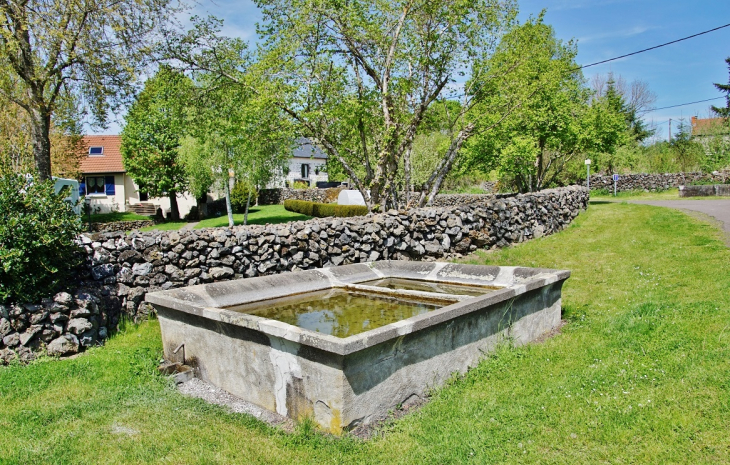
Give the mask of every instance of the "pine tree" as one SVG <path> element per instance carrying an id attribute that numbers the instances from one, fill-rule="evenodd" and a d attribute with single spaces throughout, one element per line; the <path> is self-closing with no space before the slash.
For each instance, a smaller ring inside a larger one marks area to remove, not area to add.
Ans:
<path id="1" fill-rule="evenodd" d="M 723 84 L 715 83 L 714 86 L 721 92 L 726 93 L 726 101 L 727 103 L 725 107 L 718 107 L 712 106 L 712 110 L 716 113 L 721 117 L 726 118 L 730 117 L 730 79 L 728 84 Z M 728 65 L 729 70 L 730 68 L 730 56 L 725 60 Z"/>

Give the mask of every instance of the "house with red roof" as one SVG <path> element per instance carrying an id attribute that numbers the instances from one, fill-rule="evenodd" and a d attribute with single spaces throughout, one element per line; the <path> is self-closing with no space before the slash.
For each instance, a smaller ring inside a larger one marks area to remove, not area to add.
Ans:
<path id="1" fill-rule="evenodd" d="M 701 138 L 719 134 L 730 134 L 730 128 L 726 119 L 721 117 L 713 118 L 699 118 L 694 115 L 691 119 L 691 133 L 692 137 L 697 137 Z"/>
<path id="2" fill-rule="evenodd" d="M 166 214 L 170 208 L 169 198 L 148 198 L 133 181 L 124 168 L 121 151 L 121 135 L 88 135 L 83 137 L 81 146 L 84 153 L 80 165 L 81 177 L 80 194 L 85 196 L 91 207 L 93 213 L 101 213 L 134 211 L 141 214 L 154 215 L 159 208 Z M 177 199 L 181 217 L 185 216 L 196 203 L 192 196 L 180 194 Z"/>

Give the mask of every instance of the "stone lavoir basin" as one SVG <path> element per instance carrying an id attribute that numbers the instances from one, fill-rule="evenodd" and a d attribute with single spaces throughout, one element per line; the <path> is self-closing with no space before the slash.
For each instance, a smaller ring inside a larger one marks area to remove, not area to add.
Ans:
<path id="1" fill-rule="evenodd" d="M 429 389 L 440 385 L 455 372 L 463 373 L 500 342 L 509 339 L 519 345 L 536 339 L 558 326 L 561 314 L 561 287 L 571 272 L 563 270 L 450 264 L 434 262 L 379 261 L 214 283 L 146 294 L 146 300 L 157 308 L 166 359 L 192 365 L 199 377 L 247 401 L 297 420 L 311 416 L 324 430 L 337 434 L 384 417 L 390 409 L 416 401 Z"/>

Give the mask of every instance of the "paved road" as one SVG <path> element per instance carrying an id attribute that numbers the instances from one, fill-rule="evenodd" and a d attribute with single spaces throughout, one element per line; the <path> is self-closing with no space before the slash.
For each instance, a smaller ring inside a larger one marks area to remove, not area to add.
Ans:
<path id="1" fill-rule="evenodd" d="M 677 200 L 655 201 L 629 201 L 632 203 L 642 204 L 680 209 L 700 212 L 713 217 L 723 223 L 723 227 L 726 232 L 730 234 L 730 200 L 726 199 L 715 199 L 711 200 Z"/>

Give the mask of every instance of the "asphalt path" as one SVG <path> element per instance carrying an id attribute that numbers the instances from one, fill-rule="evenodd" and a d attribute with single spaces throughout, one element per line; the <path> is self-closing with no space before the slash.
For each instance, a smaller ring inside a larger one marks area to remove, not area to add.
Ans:
<path id="1" fill-rule="evenodd" d="M 711 216 L 722 223 L 723 228 L 726 233 L 730 234 L 730 199 L 709 199 L 707 200 L 672 200 L 656 201 L 646 200 L 648 201 L 636 200 L 630 201 L 630 203 L 642 204 L 656 206 L 673 208 L 683 210 L 698 212 Z"/>

